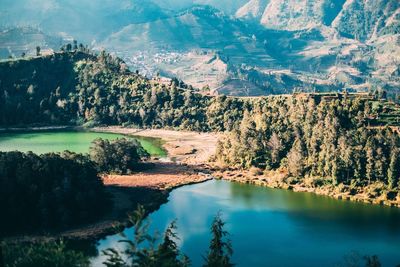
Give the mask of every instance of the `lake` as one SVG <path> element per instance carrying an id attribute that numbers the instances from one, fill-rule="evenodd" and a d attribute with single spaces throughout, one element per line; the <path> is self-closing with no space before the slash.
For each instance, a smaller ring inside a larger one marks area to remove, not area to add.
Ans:
<path id="1" fill-rule="evenodd" d="M 177 218 L 179 242 L 183 252 L 192 259 L 193 266 L 202 266 L 202 256 L 206 254 L 210 237 L 209 228 L 214 216 L 221 210 L 227 229 L 230 233 L 234 251 L 233 260 L 238 266 L 335 266 L 343 262 L 346 255 L 357 252 L 361 255 L 378 255 L 384 266 L 394 266 L 400 263 L 400 209 L 336 200 L 331 198 L 308 193 L 301 193 L 217 180 L 213 180 L 200 184 L 185 186 L 172 191 L 168 202 L 150 216 L 153 230 L 164 231 L 170 222 Z M 116 241 L 121 239 L 118 234 L 99 241 L 98 250 L 122 245 Z M 103 260 L 102 256 L 92 260 L 93 266 L 99 266 Z M 126 229 L 126 233 L 131 237 L 132 229 Z"/>
<path id="2" fill-rule="evenodd" d="M 400 209 L 338 200 L 308 193 L 297 193 L 289 191 L 215 180 L 203 183 L 181 187 L 172 191 L 169 197 L 169 201 L 149 216 L 152 223 L 152 230 L 164 231 L 170 222 L 177 218 L 179 244 L 183 252 L 191 258 L 194 266 L 201 266 L 210 239 L 209 228 L 214 216 L 221 211 L 226 224 L 226 229 L 230 232 L 234 250 L 233 261 L 239 266 L 335 266 L 343 262 L 343 257 L 355 251 L 362 255 L 378 255 L 384 266 L 394 266 L 400 263 Z M 61 131 L 59 132 L 7 133 L 0 134 L 0 151 L 18 150 L 23 151 L 32 151 L 38 153 L 59 152 L 67 149 L 74 152 L 87 153 L 91 142 L 96 138 L 115 139 L 124 135 L 106 133 Z M 161 139 L 136 138 L 152 155 L 165 156 L 165 152 L 161 147 Z M 99 241 L 97 247 L 99 251 L 111 247 L 120 247 L 120 235 L 112 235 Z M 92 266 L 101 266 L 102 257 L 98 256 L 92 259 Z M 133 229 L 127 229 L 126 233 L 130 235 Z"/>
<path id="3" fill-rule="evenodd" d="M 88 153 L 91 142 L 97 138 L 101 138 L 111 140 L 124 137 L 135 139 L 143 146 L 145 150 L 153 156 L 166 156 L 166 152 L 162 147 L 162 141 L 159 139 L 143 137 L 135 137 L 118 134 L 93 132 L 75 131 L 50 131 L 46 132 L 14 133 L 0 133 L 0 151 L 9 151 L 18 150 L 24 152 L 31 151 L 35 153 L 40 154 L 51 152 L 60 152 L 67 150 L 78 153 Z"/>

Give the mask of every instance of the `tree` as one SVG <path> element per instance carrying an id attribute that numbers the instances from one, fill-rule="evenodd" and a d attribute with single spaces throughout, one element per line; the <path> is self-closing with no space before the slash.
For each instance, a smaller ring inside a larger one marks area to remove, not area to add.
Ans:
<path id="1" fill-rule="evenodd" d="M 231 257 L 233 252 L 231 243 L 228 238 L 227 240 L 228 232 L 223 229 L 225 224 L 222 220 L 221 216 L 219 213 L 214 219 L 211 227 L 212 239 L 209 246 L 209 250 L 205 259 L 204 267 L 229 267 L 235 265 L 231 261 Z"/>
<path id="2" fill-rule="evenodd" d="M 0 266 L 2 266 L 2 265 L 5 261 L 4 262 L 3 248 L 3 244 L 1 238 L 0 241 Z"/>
<path id="3" fill-rule="evenodd" d="M 399 150 L 395 148 L 396 149 L 392 149 L 390 160 L 390 162 L 388 172 L 388 184 L 389 188 L 393 189 L 394 188 L 398 185 L 399 173 Z"/>
<path id="4" fill-rule="evenodd" d="M 69 52 L 72 50 L 72 46 L 69 42 L 66 46 L 66 51 Z"/>
<path id="5" fill-rule="evenodd" d="M 366 178 L 368 179 L 368 183 L 371 184 L 371 182 L 374 178 L 374 153 L 373 144 L 370 138 L 367 142 L 365 150 L 366 150 L 366 161 L 367 159 L 366 168 Z"/>
<path id="6" fill-rule="evenodd" d="M 374 255 L 372 256 L 365 256 L 364 258 L 366 262 L 366 263 L 365 267 L 381 267 L 381 264 L 379 260 L 378 256 Z"/>
<path id="7" fill-rule="evenodd" d="M 148 157 L 149 155 L 143 148 L 140 143 L 133 139 L 122 138 L 110 141 L 99 138 L 92 142 L 92 145 L 89 152 L 91 160 L 95 163 L 97 167 L 100 172 L 115 172 L 120 174 L 124 174 L 129 173 L 137 169 L 138 165 L 140 161 Z"/>
<path id="8" fill-rule="evenodd" d="M 268 148 L 270 149 L 271 153 L 271 160 L 274 165 L 278 163 L 280 160 L 279 156 L 282 148 L 282 144 L 278 135 L 274 131 L 271 137 L 268 142 Z"/>
<path id="9" fill-rule="evenodd" d="M 176 232 L 176 223 L 174 220 L 167 228 L 164 234 L 163 241 L 159 246 L 156 253 L 157 262 L 156 266 L 175 267 L 182 266 L 190 266 L 190 260 L 184 255 L 180 258 L 181 254 L 175 241 L 178 238 Z"/>
<path id="10" fill-rule="evenodd" d="M 288 154 L 287 159 L 288 170 L 289 174 L 290 174 L 297 177 L 302 175 L 304 170 L 303 153 L 300 139 L 296 139 L 291 149 Z"/>
<path id="11" fill-rule="evenodd" d="M 52 153 L 40 155 L 36 155 L 31 152 L 25 153 L 15 152 L 0 152 L 0 210 L 2 210 L 2 220 L 0 220 L 0 235 L 11 235 L 16 232 L 61 229 L 96 219 L 106 212 L 110 203 L 102 182 L 92 162 L 84 155 L 67 152 L 59 154 Z M 30 223 L 26 224 L 27 219 Z"/>
<path id="12" fill-rule="evenodd" d="M 151 236 L 149 233 L 149 222 L 145 219 L 146 213 L 142 206 L 138 206 L 137 210 L 129 216 L 129 220 L 134 229 L 133 236 L 130 240 L 124 233 L 120 233 L 124 239 L 119 242 L 126 243 L 127 247 L 122 253 L 126 256 L 127 262 L 123 259 L 120 252 L 113 248 L 109 248 L 103 251 L 103 253 L 107 258 L 104 264 L 108 267 L 132 267 L 136 266 L 157 267 L 161 266 L 170 267 L 184 267 L 189 266 L 189 261 L 187 257 L 181 254 L 175 241 L 177 238 L 175 231 L 176 227 L 175 221 L 171 223 L 165 232 L 163 239 L 157 249 L 155 245 L 158 240 L 158 235 Z"/>
<path id="13" fill-rule="evenodd" d="M 77 40 L 73 40 L 73 50 L 77 51 L 78 49 L 78 47 Z"/>

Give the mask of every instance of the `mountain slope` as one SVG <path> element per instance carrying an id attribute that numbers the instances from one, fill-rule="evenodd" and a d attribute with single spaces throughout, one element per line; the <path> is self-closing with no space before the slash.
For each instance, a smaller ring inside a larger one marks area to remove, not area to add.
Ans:
<path id="1" fill-rule="evenodd" d="M 132 24 L 125 27 L 120 31 L 109 36 L 101 45 L 107 48 L 114 49 L 120 51 L 150 49 L 184 50 L 197 48 L 208 49 L 216 49 L 243 52 L 247 51 L 246 45 L 251 42 L 251 34 L 248 30 L 247 26 L 240 21 L 231 19 L 223 13 L 209 6 L 197 6 L 190 9 L 186 10 L 175 16 L 150 22 L 138 24 Z"/>
<path id="2" fill-rule="evenodd" d="M 310 0 L 272 0 L 268 5 L 265 10 L 260 22 L 263 25 L 268 28 L 287 30 L 296 30 L 307 29 L 315 27 L 321 24 L 322 19 L 323 15 L 323 1 L 318 0 L 314 1 Z"/>
<path id="3" fill-rule="evenodd" d="M 271 0 L 251 0 L 243 6 L 237 10 L 236 14 L 234 15 L 238 18 L 245 19 L 260 20 L 263 15 L 266 8 L 270 1 Z"/>
<path id="4" fill-rule="evenodd" d="M 20 57 L 23 52 L 27 55 L 33 55 L 36 51 L 36 46 L 40 46 L 43 53 L 47 50 L 54 50 L 59 49 L 63 42 L 62 38 L 51 36 L 44 33 L 40 30 L 36 28 L 26 27 L 19 27 L 5 30 L 0 33 L 0 58 L 8 58 L 9 56 L 16 57 Z"/>
<path id="5" fill-rule="evenodd" d="M 347 0 L 338 16 L 333 22 L 333 27 L 339 31 L 344 36 L 364 41 L 368 39 L 386 34 L 400 33 L 400 2 L 397 0 Z"/>

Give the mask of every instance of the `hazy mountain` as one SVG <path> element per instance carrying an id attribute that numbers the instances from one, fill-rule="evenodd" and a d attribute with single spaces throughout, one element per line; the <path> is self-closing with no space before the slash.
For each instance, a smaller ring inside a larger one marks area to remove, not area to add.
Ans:
<path id="1" fill-rule="evenodd" d="M 34 55 L 36 52 L 36 46 L 40 46 L 43 53 L 47 50 L 57 50 L 62 45 L 64 41 L 60 38 L 48 35 L 44 33 L 36 28 L 28 27 L 21 27 L 17 28 L 7 29 L 0 32 L 0 58 L 6 58 L 10 56 L 15 57 L 20 57 L 23 52 L 27 55 Z"/>
<path id="2" fill-rule="evenodd" d="M 214 7 L 224 12 L 229 15 L 230 14 L 234 14 L 237 10 L 249 0 L 192 0 L 154 0 L 152 1 L 164 9 L 175 10 L 181 10 L 193 7 L 195 5 L 209 5 Z"/>
<path id="3" fill-rule="evenodd" d="M 244 19 L 256 20 L 256 21 L 261 19 L 268 4 L 269 4 L 270 0 L 252 0 L 247 3 L 237 10 L 236 14 L 236 17 Z"/>
<path id="4" fill-rule="evenodd" d="M 143 49 L 184 50 L 197 48 L 226 50 L 235 51 L 235 53 L 246 51 L 246 43 L 251 42 L 251 33 L 245 24 L 238 20 L 233 20 L 218 10 L 209 6 L 195 6 L 180 13 L 174 16 L 163 19 L 142 23 L 131 24 L 126 26 L 119 31 L 109 36 L 102 44 L 105 48 L 120 51 Z"/>
<path id="5" fill-rule="evenodd" d="M 256 19 L 266 28 L 292 31 L 316 28 L 323 26 L 331 26 L 344 36 L 364 40 L 382 34 L 391 34 L 400 32 L 399 16 L 400 16 L 400 2 L 397 0 L 251 0 L 236 11 L 236 16 L 243 19 Z"/>
<path id="6" fill-rule="evenodd" d="M 396 0 L 354 0 L 350 1 L 348 0 L 343 6 L 343 8 L 335 19 L 332 24 L 341 34 L 347 37 L 363 40 L 387 34 L 396 34 L 400 33 L 400 1 Z"/>
<path id="7" fill-rule="evenodd" d="M 354 90 L 369 90 L 380 86 L 393 91 L 400 87 L 399 67 L 400 63 L 400 2 L 396 0 L 188 0 L 82 0 L 78 1 L 60 0 L 2 0 L 0 4 L 0 25 L 9 29 L 16 26 L 33 25 L 47 36 L 58 36 L 77 39 L 99 50 L 104 48 L 124 58 L 132 69 L 137 69 L 148 76 L 158 73 L 169 76 L 177 76 L 192 85 L 202 87 L 207 85 L 220 92 L 235 94 L 235 89 L 242 94 L 254 94 L 288 92 L 295 90 L 335 90 L 345 87 Z M 20 51 L 21 43 L 13 42 L 9 34 L 2 38 L 2 57 L 8 56 L 11 51 Z M 31 34 L 22 32 L 16 39 L 31 42 Z"/>
<path id="8" fill-rule="evenodd" d="M 8 0 L 0 1 L 0 24 L 7 27 L 16 25 L 21 26 L 34 25 L 49 33 L 54 34 L 62 33 L 76 38 L 85 42 L 90 42 L 94 40 L 99 40 L 129 24 L 134 23 L 141 23 L 166 17 L 166 12 L 151 0 L 124 0 L 120 1 L 106 0 L 102 1 L 82 0 L 78 1 L 58 0 L 18 0 L 14 1 Z"/>

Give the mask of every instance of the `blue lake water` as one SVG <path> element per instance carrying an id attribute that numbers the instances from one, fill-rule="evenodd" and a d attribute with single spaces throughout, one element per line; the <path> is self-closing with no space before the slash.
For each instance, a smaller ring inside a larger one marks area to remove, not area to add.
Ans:
<path id="1" fill-rule="evenodd" d="M 194 267 L 203 264 L 202 255 L 206 254 L 210 238 L 209 229 L 214 216 L 220 211 L 226 223 L 226 229 L 230 232 L 234 250 L 233 261 L 239 266 L 336 266 L 344 261 L 345 256 L 355 252 L 361 255 L 378 255 L 384 266 L 394 266 L 400 263 L 400 209 L 337 200 L 308 193 L 297 193 L 290 191 L 274 189 L 216 180 L 182 187 L 171 192 L 168 202 L 150 216 L 153 230 L 164 231 L 170 222 L 177 218 L 179 242 L 182 251 L 191 258 Z M 98 250 L 122 245 L 116 241 L 122 239 L 118 234 L 99 241 Z M 94 266 L 100 266 L 103 259 L 99 256 L 91 261 Z M 126 229 L 128 236 L 132 233 L 132 229 Z"/>

